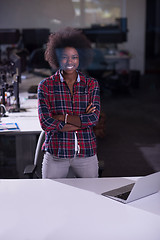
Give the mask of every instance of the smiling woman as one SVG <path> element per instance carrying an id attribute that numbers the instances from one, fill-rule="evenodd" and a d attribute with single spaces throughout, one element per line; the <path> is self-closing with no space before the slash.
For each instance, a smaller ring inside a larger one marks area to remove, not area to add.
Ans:
<path id="1" fill-rule="evenodd" d="M 38 87 L 38 101 L 39 105 L 38 109 L 40 122 L 42 128 L 46 134 L 45 142 L 42 149 L 45 151 L 42 168 L 42 178 L 64 178 L 68 175 L 69 168 L 72 168 L 75 177 L 98 177 L 98 168 L 97 149 L 96 138 L 93 127 L 98 123 L 100 112 L 100 94 L 98 81 L 95 79 L 85 75 L 79 69 L 89 64 L 92 56 L 91 45 L 88 39 L 78 30 L 70 28 L 66 28 L 54 34 L 50 35 L 45 54 L 45 58 L 53 68 L 58 68 L 57 72 L 52 76 L 41 81 Z"/>

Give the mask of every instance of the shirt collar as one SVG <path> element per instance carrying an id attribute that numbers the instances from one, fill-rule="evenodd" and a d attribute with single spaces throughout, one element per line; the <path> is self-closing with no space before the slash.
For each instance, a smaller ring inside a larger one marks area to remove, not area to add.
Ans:
<path id="1" fill-rule="evenodd" d="M 60 77 L 60 81 L 63 82 L 64 82 L 64 79 L 62 75 L 60 69 L 59 71 Z M 78 74 L 77 78 L 77 82 L 80 82 L 80 75 Z"/>

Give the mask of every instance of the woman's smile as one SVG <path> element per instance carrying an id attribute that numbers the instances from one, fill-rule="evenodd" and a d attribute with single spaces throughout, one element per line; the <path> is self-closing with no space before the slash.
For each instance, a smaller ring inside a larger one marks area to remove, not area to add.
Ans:
<path id="1" fill-rule="evenodd" d="M 68 47 L 64 48 L 61 58 L 61 68 L 65 71 L 74 71 L 78 68 L 79 64 L 79 57 L 78 53 L 76 49 L 71 47 Z"/>

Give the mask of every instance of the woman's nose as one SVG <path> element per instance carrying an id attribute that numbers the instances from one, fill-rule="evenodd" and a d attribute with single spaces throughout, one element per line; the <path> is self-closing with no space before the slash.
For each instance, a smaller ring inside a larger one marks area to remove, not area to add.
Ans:
<path id="1" fill-rule="evenodd" d="M 72 61 L 72 59 L 70 58 L 68 58 L 68 63 L 71 63 Z"/>
<path id="2" fill-rule="evenodd" d="M 67 62 L 70 63 L 72 62 L 72 58 L 70 57 L 69 57 Z"/>

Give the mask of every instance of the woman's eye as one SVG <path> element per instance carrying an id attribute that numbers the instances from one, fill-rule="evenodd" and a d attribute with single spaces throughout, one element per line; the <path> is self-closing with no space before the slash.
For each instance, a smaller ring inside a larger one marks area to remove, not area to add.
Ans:
<path id="1" fill-rule="evenodd" d="M 67 57 L 66 56 L 62 56 L 62 59 L 67 59 Z"/>
<path id="2" fill-rule="evenodd" d="M 66 56 L 62 56 L 61 59 L 62 60 L 66 60 L 66 61 L 70 59 L 70 58 Z M 72 56 L 71 59 L 74 60 L 78 59 L 78 56 Z"/>

